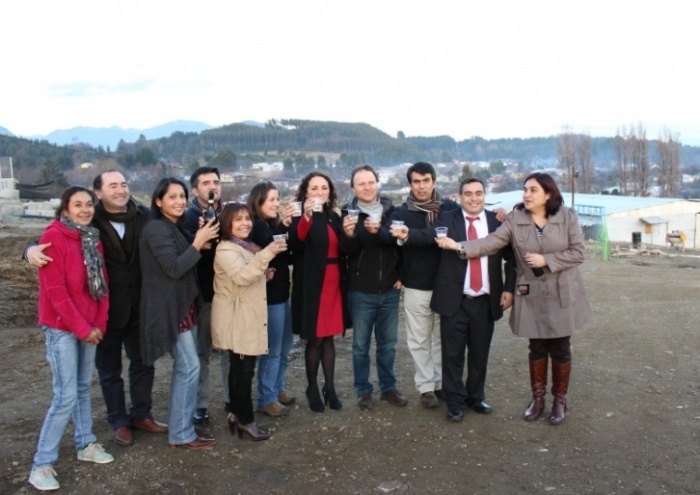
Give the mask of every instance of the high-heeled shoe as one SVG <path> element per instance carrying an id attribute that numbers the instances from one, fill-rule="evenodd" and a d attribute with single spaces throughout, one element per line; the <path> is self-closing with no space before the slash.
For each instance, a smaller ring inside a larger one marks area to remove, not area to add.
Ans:
<path id="1" fill-rule="evenodd" d="M 242 425 L 239 423 L 234 424 L 237 430 L 239 439 L 242 439 L 244 432 L 252 441 L 263 441 L 269 439 L 270 437 L 268 430 L 262 428 L 257 425 L 258 424 L 254 422 L 247 425 Z"/>
<path id="2" fill-rule="evenodd" d="M 227 421 L 230 432 L 232 435 L 235 434 L 236 428 L 236 418 L 234 414 L 233 413 L 229 413 L 227 417 Z"/>
<path id="3" fill-rule="evenodd" d="M 340 410 L 342 407 L 342 403 L 337 395 L 334 387 L 329 387 L 325 384 L 322 390 L 324 399 L 324 403 L 329 405 L 331 409 L 336 410 Z"/>
<path id="4" fill-rule="evenodd" d="M 315 412 L 324 412 L 325 408 L 324 404 L 321 399 L 317 386 L 309 386 L 306 390 L 306 394 L 309 404 L 310 409 Z"/>

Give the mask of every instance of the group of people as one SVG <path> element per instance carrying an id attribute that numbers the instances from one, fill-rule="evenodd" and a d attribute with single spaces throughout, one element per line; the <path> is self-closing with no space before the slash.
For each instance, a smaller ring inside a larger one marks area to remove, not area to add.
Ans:
<path id="1" fill-rule="evenodd" d="M 328 175 L 315 171 L 302 178 L 294 201 L 282 207 L 278 189 L 271 181 L 255 185 L 244 202 L 222 202 L 219 170 L 202 166 L 190 176 L 190 188 L 177 178 L 162 179 L 153 192 L 150 211 L 132 199 L 124 176 L 116 171 L 103 172 L 93 181 L 94 192 L 76 185 L 64 191 L 55 218 L 37 244 L 26 248 L 25 258 L 39 269 L 39 323 L 46 334 L 47 358 L 52 369 L 54 396 L 43 426 L 29 481 L 43 491 L 60 487 L 53 466 L 58 456 L 58 444 L 71 416 L 76 426 L 75 440 L 79 460 L 105 463 L 113 460 L 91 433 L 90 382 L 95 362 L 115 444 L 126 446 L 134 443 L 133 429 L 168 434 L 170 448 L 208 449 L 217 444 L 208 427 L 210 399 L 209 360 L 218 355 L 230 431 L 256 441 L 269 439 L 269 432 L 255 421 L 255 410 L 270 416 L 286 416 L 296 399 L 286 388 L 287 357 L 296 333 L 305 342 L 306 398 L 312 412 L 343 408 L 335 383 L 335 337 L 351 327 L 354 386 L 360 410 L 376 408 L 370 376 L 372 334 L 376 342 L 376 370 L 381 400 L 402 408 L 409 401 L 399 389 L 394 369 L 398 336 L 399 302 L 403 291 L 407 344 L 415 366 L 414 385 L 424 408 L 436 408 L 444 398 L 449 421 L 462 421 L 465 408 L 485 415 L 493 411 L 485 401 L 485 379 L 494 324 L 512 305 L 510 324 L 514 334 L 529 338 L 532 402 L 523 417 L 531 422 L 542 416 L 549 358 L 552 362 L 554 403 L 548 421 L 555 425 L 564 421 L 571 360 L 570 335 L 590 319 L 590 310 L 577 266 L 585 259 L 583 236 L 574 211 L 566 207 L 553 178 L 536 172 L 526 179 L 523 200 L 511 213 L 485 211 L 485 183 L 469 178 L 460 184 L 459 203 L 439 197 L 433 165 L 419 161 L 406 171 L 410 194 L 400 208 L 378 193 L 378 173 L 369 165 L 358 166 L 349 177 L 354 198 L 339 208 L 336 188 Z M 173 359 L 167 426 L 152 417 L 151 402 L 155 361 L 169 352 Z M 131 408 L 127 411 L 122 374 L 122 346 L 128 356 Z M 253 381 L 257 364 L 257 408 L 253 404 Z M 319 386 L 319 366 L 324 377 Z"/>

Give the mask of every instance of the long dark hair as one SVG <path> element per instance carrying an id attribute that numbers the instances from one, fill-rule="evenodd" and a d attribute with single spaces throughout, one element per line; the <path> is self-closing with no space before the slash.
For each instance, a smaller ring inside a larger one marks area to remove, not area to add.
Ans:
<path id="1" fill-rule="evenodd" d="M 60 199 L 60 203 L 55 211 L 55 219 L 59 220 L 64 210 L 67 210 L 71 199 L 73 195 L 79 192 L 85 192 L 89 194 L 91 198 L 94 206 L 96 202 L 96 197 L 92 191 L 82 186 L 77 185 L 73 185 L 64 190 L 62 194 Z"/>
<path id="2" fill-rule="evenodd" d="M 548 217 L 557 213 L 564 202 L 562 195 L 555 181 L 549 174 L 538 172 L 534 172 L 525 178 L 523 184 L 526 184 L 529 180 L 533 179 L 541 186 L 545 193 L 549 194 L 550 196 L 545 205 L 545 210 Z M 522 202 L 515 205 L 514 209 L 524 209 L 524 203 Z"/>
<path id="3" fill-rule="evenodd" d="M 247 205 L 251 212 L 251 218 L 263 220 L 264 222 L 272 224 L 273 226 L 278 224 L 281 220 L 279 213 L 276 219 L 272 219 L 265 218 L 262 212 L 262 206 L 267 199 L 268 193 L 273 190 L 278 191 L 278 189 L 275 184 L 269 181 L 265 181 L 257 184 L 253 187 L 248 196 Z"/>
<path id="4" fill-rule="evenodd" d="M 301 201 L 302 203 L 307 199 L 307 195 L 309 184 L 312 178 L 317 177 L 321 177 L 327 181 L 329 188 L 329 195 L 328 202 L 323 205 L 323 211 L 327 214 L 331 212 L 337 205 L 337 194 L 333 183 L 329 177 L 321 172 L 313 171 L 306 175 L 299 184 L 296 201 Z"/>
<path id="5" fill-rule="evenodd" d="M 232 202 L 226 204 L 218 217 L 220 228 L 219 234 L 222 239 L 229 240 L 233 237 L 232 232 L 232 222 L 240 211 L 244 210 L 252 217 L 251 209 L 245 203 L 239 202 Z M 250 237 L 246 240 L 250 240 Z"/>
<path id="6" fill-rule="evenodd" d="M 151 204 L 150 208 L 155 218 L 162 218 L 163 214 L 161 210 L 156 204 L 156 200 L 162 200 L 169 188 L 171 184 L 176 184 L 181 186 L 185 194 L 186 203 L 188 200 L 188 191 L 184 182 L 174 177 L 169 177 L 167 178 L 163 178 L 156 186 L 152 194 Z M 177 223 L 180 224 L 184 217 L 184 215 L 178 219 Z"/>

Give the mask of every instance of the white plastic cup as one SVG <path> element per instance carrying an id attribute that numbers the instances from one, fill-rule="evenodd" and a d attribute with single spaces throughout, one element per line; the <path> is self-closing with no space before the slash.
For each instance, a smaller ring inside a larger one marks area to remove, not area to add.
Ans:
<path id="1" fill-rule="evenodd" d="M 442 238 L 447 237 L 448 229 L 447 227 L 436 227 L 435 230 L 437 239 L 438 238 Z"/>
<path id="2" fill-rule="evenodd" d="M 360 210 L 354 209 L 349 209 L 347 210 L 348 214 L 348 217 L 354 220 L 357 220 L 359 217 Z"/>
<path id="3" fill-rule="evenodd" d="M 296 202 L 292 202 L 291 204 L 294 208 L 293 217 L 297 217 L 301 216 L 302 212 L 302 202 L 298 201 Z"/>
<path id="4" fill-rule="evenodd" d="M 275 242 L 280 241 L 282 241 L 285 245 L 287 242 L 287 234 L 277 234 L 272 236 Z"/>
<path id="5" fill-rule="evenodd" d="M 323 210 L 323 202 L 321 198 L 319 197 L 315 197 L 314 200 L 315 201 L 313 209 L 314 212 L 322 212 Z"/>
<path id="6" fill-rule="evenodd" d="M 392 234 L 397 235 L 403 230 L 404 226 L 404 222 L 400 220 L 392 220 L 391 227 Z"/>
<path id="7" fill-rule="evenodd" d="M 374 227 L 379 227 L 381 222 L 381 214 L 373 214 L 369 216 L 369 217 L 371 224 Z"/>

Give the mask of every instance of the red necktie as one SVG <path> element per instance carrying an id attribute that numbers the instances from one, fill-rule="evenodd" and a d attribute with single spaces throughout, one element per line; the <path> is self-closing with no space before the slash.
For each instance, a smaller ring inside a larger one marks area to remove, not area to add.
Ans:
<path id="1" fill-rule="evenodd" d="M 476 294 L 482 289 L 482 274 L 480 257 L 469 259 L 470 277 L 470 287 Z M 479 220 L 479 217 L 467 217 L 465 218 L 469 221 L 469 225 L 467 234 L 468 240 L 474 240 L 479 239 L 476 230 L 473 224 L 474 220 Z"/>

